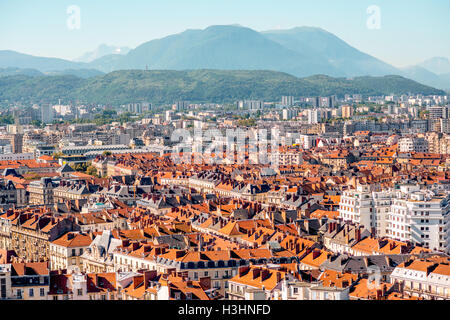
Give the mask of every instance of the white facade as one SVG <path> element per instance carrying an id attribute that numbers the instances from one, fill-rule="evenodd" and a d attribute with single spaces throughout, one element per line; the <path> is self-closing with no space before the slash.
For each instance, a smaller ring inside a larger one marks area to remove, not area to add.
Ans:
<path id="1" fill-rule="evenodd" d="M 403 138 L 399 140 L 399 148 L 400 152 L 428 152 L 428 141 L 424 138 Z"/>
<path id="2" fill-rule="evenodd" d="M 6 154 L 0 154 L 0 161 L 6 161 L 27 160 L 31 160 L 35 158 L 33 153 L 10 153 Z"/>
<path id="3" fill-rule="evenodd" d="M 315 109 L 309 109 L 308 112 L 308 124 L 315 124 L 319 123 L 321 119 L 320 120 L 320 115 L 319 110 Z"/>
<path id="4" fill-rule="evenodd" d="M 345 191 L 341 197 L 339 212 L 342 220 L 360 224 L 369 230 L 375 230 L 378 237 L 387 237 L 404 241 L 409 241 L 415 244 L 421 244 L 426 247 L 435 250 L 450 252 L 450 236 L 446 230 L 448 226 L 450 217 L 449 213 L 450 209 L 449 202 L 450 196 L 442 191 L 438 194 L 430 190 L 420 190 L 420 186 L 403 185 L 397 190 L 392 189 L 381 191 L 376 191 L 373 186 L 360 186 L 355 190 Z"/>
<path id="5" fill-rule="evenodd" d="M 437 272 L 434 271 L 429 273 L 424 270 L 418 270 L 406 267 L 396 267 L 390 277 L 392 283 L 398 282 L 403 284 L 403 288 L 406 293 L 412 296 L 425 298 L 425 299 L 450 300 L 450 275 Z"/>

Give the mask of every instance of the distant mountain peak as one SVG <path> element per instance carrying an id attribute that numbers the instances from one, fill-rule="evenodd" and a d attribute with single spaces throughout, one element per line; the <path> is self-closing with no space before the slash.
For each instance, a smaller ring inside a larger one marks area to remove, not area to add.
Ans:
<path id="1" fill-rule="evenodd" d="M 321 28 L 310 26 L 300 26 L 285 30 L 278 29 L 269 31 L 260 32 L 238 24 L 214 25 L 201 29 L 190 29 L 183 32 L 143 43 L 134 49 L 103 44 L 79 58 L 77 62 L 51 58 L 35 57 L 10 51 L 0 51 L 0 68 L 14 67 L 24 69 L 35 69 L 43 72 L 70 71 L 83 69 L 83 75 L 95 75 L 94 69 L 106 72 L 135 69 L 142 70 L 195 70 L 206 69 L 229 70 L 269 70 L 287 73 L 294 76 L 303 77 L 319 74 L 335 77 L 382 76 L 396 74 L 409 77 L 420 82 L 442 88 L 447 88 L 448 81 L 434 75 L 450 73 L 450 63 L 447 58 L 438 57 L 427 60 L 418 68 L 405 70 L 401 70 L 370 55 L 360 51 L 333 34 Z M 10 73 L 18 71 L 6 71 Z"/>
<path id="2" fill-rule="evenodd" d="M 432 72 L 438 75 L 446 74 L 450 73 L 450 62 L 448 58 L 444 57 L 435 57 L 428 59 L 417 65 L 424 68 L 431 72 Z"/>
<path id="3" fill-rule="evenodd" d="M 129 47 L 125 47 L 115 46 L 104 44 L 100 44 L 95 50 L 88 52 L 87 52 L 78 58 L 73 61 L 80 62 L 82 62 L 89 63 L 95 60 L 103 57 L 109 55 L 114 54 L 125 55 L 131 50 Z"/>

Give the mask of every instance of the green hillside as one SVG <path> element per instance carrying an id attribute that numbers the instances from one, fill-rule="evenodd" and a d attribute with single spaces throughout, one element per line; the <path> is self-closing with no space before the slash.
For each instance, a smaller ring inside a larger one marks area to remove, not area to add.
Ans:
<path id="1" fill-rule="evenodd" d="M 399 76 L 371 77 L 358 77 L 353 79 L 335 78 L 320 75 L 303 78 L 298 78 L 284 73 L 269 71 L 235 71 L 213 70 L 179 71 L 146 71 L 130 70 L 128 71 L 116 71 L 105 75 L 87 79 L 80 78 L 73 76 L 55 76 L 31 77 L 23 75 L 0 77 L 0 101 L 18 101 L 39 103 L 40 102 L 55 102 L 59 99 L 66 101 L 78 101 L 84 103 L 95 103 L 116 105 L 136 101 L 148 101 L 156 104 L 163 103 L 171 103 L 180 99 L 195 102 L 232 102 L 237 100 L 250 98 L 271 101 L 279 101 L 282 95 L 305 96 L 322 96 L 352 94 L 358 93 L 366 95 L 415 94 L 445 94 L 442 90 L 431 88 Z"/>

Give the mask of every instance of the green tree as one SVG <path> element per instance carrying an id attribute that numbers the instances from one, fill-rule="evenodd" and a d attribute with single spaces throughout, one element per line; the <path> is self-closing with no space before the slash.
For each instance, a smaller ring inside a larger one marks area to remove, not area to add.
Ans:
<path id="1" fill-rule="evenodd" d="M 87 167 L 86 172 L 86 174 L 97 177 L 97 170 L 94 166 L 90 165 L 92 166 Z"/>
<path id="2" fill-rule="evenodd" d="M 53 154 L 53 158 L 56 160 L 59 160 L 64 154 L 61 152 L 57 152 Z"/>

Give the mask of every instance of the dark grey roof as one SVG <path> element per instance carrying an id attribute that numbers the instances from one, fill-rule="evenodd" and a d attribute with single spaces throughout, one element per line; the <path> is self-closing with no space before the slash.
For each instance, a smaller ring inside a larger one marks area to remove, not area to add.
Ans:
<path id="1" fill-rule="evenodd" d="M 57 170 L 57 172 L 62 173 L 68 173 L 76 171 L 72 169 L 68 164 L 64 164 L 62 167 Z"/>

